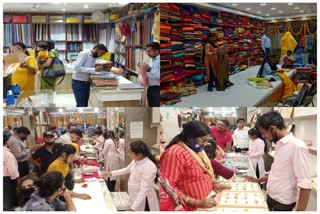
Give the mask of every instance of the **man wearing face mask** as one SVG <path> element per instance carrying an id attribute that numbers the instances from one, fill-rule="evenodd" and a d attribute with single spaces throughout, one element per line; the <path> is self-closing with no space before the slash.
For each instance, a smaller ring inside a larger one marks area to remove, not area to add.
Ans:
<path id="1" fill-rule="evenodd" d="M 106 66 L 100 65 L 96 66 L 96 59 L 100 57 L 105 54 L 108 50 L 104 44 L 98 44 L 91 50 L 85 50 L 80 53 L 74 65 L 74 72 L 72 78 L 72 87 L 75 98 L 77 103 L 77 107 L 87 107 L 90 93 L 90 74 L 97 72 L 106 71 L 110 71 L 112 67 L 112 64 Z"/>
<path id="2" fill-rule="evenodd" d="M 60 144 L 55 143 L 55 136 L 53 133 L 49 132 L 47 132 L 43 133 L 43 135 L 44 140 L 45 144 L 46 145 L 37 150 L 33 153 L 31 158 L 30 159 L 32 163 L 33 163 L 40 168 L 40 176 L 46 172 L 49 166 L 57 155 L 58 150 L 59 146 L 63 146 Z M 40 159 L 40 164 L 37 160 Z"/>
<path id="3" fill-rule="evenodd" d="M 40 145 L 35 145 L 29 146 L 27 149 L 26 142 L 27 138 L 31 133 L 29 129 L 25 127 L 21 127 L 17 129 L 17 134 L 10 137 L 9 140 L 8 145 L 10 150 L 17 160 L 18 162 L 18 169 L 20 177 L 22 177 L 29 174 L 29 162 L 28 162 L 30 155 L 30 153 L 40 147 Z"/>
<path id="4" fill-rule="evenodd" d="M 247 179 L 253 182 L 259 182 L 257 183 L 267 182 L 267 203 L 270 211 L 292 211 L 296 204 L 297 203 L 296 211 L 304 211 L 306 208 L 312 186 L 311 174 L 309 162 L 309 153 L 305 143 L 301 140 L 293 136 L 293 134 L 287 131 L 282 116 L 277 112 L 268 112 L 259 118 L 256 125 L 264 138 L 276 144 L 274 161 L 271 168 L 269 175 L 258 179 L 247 177 Z M 300 189 L 298 198 L 298 189 Z"/>

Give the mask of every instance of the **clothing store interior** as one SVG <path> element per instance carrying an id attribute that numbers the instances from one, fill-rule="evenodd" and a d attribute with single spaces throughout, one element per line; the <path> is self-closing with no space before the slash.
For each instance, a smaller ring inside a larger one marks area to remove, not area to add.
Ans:
<path id="1" fill-rule="evenodd" d="M 95 210 L 112 212 L 121 211 L 159 211 L 159 192 L 158 175 L 160 147 L 159 141 L 160 125 L 160 108 L 130 108 L 118 107 L 96 108 L 42 108 L 4 108 L 3 129 L 3 156 L 3 201 L 4 211 L 91 211 Z"/>
<path id="2" fill-rule="evenodd" d="M 160 7 L 160 35 L 161 45 L 160 49 L 161 55 L 160 59 L 161 69 L 160 73 L 161 89 L 160 106 L 167 106 L 186 107 L 196 105 L 201 107 L 214 106 L 255 106 L 259 107 L 268 106 L 316 106 L 317 56 L 317 3 L 188 3 L 166 4 L 162 3 Z M 304 97 L 311 95 L 308 99 Z"/>
<path id="3" fill-rule="evenodd" d="M 4 3 L 3 7 L 4 45 L 3 92 L 4 106 L 11 107 L 147 107 L 159 106 L 159 96 L 160 84 L 159 75 L 160 71 L 159 64 L 159 38 L 160 34 L 158 4 L 150 3 L 47 3 Z"/>
<path id="4" fill-rule="evenodd" d="M 160 211 L 208 211 L 235 212 L 292 211 L 317 211 L 317 109 L 310 107 L 220 107 L 172 107 L 170 108 L 161 108 L 160 139 L 160 181 L 166 181 L 160 190 Z"/>

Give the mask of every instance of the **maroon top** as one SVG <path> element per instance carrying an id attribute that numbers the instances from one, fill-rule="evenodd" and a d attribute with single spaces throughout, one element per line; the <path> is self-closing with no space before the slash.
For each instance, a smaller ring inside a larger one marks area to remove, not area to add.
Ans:
<path id="1" fill-rule="evenodd" d="M 210 161 L 214 171 L 215 175 L 219 175 L 226 179 L 230 179 L 234 174 L 234 171 L 224 166 L 219 162 L 214 159 L 211 159 Z"/>

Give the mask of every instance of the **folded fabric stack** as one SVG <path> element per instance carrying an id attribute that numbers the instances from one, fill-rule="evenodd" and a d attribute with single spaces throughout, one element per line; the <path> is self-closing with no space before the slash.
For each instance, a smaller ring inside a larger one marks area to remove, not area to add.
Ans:
<path id="1" fill-rule="evenodd" d="M 169 62 L 172 58 L 172 45 L 169 41 L 168 43 L 162 43 L 160 46 L 160 58 L 164 63 L 164 61 Z"/>
<path id="2" fill-rule="evenodd" d="M 179 23 L 172 23 L 171 26 L 172 30 L 171 31 L 171 40 L 174 41 L 181 41 L 183 38 L 182 34 L 183 35 L 182 25 Z"/>
<path id="3" fill-rule="evenodd" d="M 192 21 L 195 23 L 201 23 L 201 15 L 199 14 L 193 14 L 192 17 Z"/>
<path id="4" fill-rule="evenodd" d="M 179 93 L 167 91 L 164 91 L 160 93 L 160 105 L 171 105 L 175 104 L 179 102 L 181 102 L 181 94 Z"/>
<path id="5" fill-rule="evenodd" d="M 163 41 L 170 41 L 170 36 L 171 26 L 168 24 L 164 23 L 160 23 L 160 40 Z"/>
<path id="6" fill-rule="evenodd" d="M 175 73 L 174 67 L 175 66 L 167 63 L 163 63 L 161 60 L 160 73 L 160 82 L 162 83 L 166 82 L 173 81 L 175 77 L 174 76 L 174 71 Z"/>
<path id="7" fill-rule="evenodd" d="M 117 77 L 116 76 L 111 77 L 100 75 L 92 75 L 91 77 L 92 87 L 96 88 L 111 89 L 116 89 L 118 86 L 119 82 Z"/>

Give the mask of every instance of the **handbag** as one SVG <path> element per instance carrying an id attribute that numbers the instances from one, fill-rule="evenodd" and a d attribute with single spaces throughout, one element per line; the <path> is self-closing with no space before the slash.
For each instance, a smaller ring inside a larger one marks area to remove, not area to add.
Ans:
<path id="1" fill-rule="evenodd" d="M 62 77 L 62 78 L 58 84 L 58 85 L 63 81 L 66 74 L 66 71 L 64 67 L 63 63 L 59 58 L 55 58 L 52 63 L 51 66 L 43 70 L 42 74 L 42 78 L 50 85 L 51 85 L 50 83 L 46 81 L 46 78 L 57 78 Z"/>

